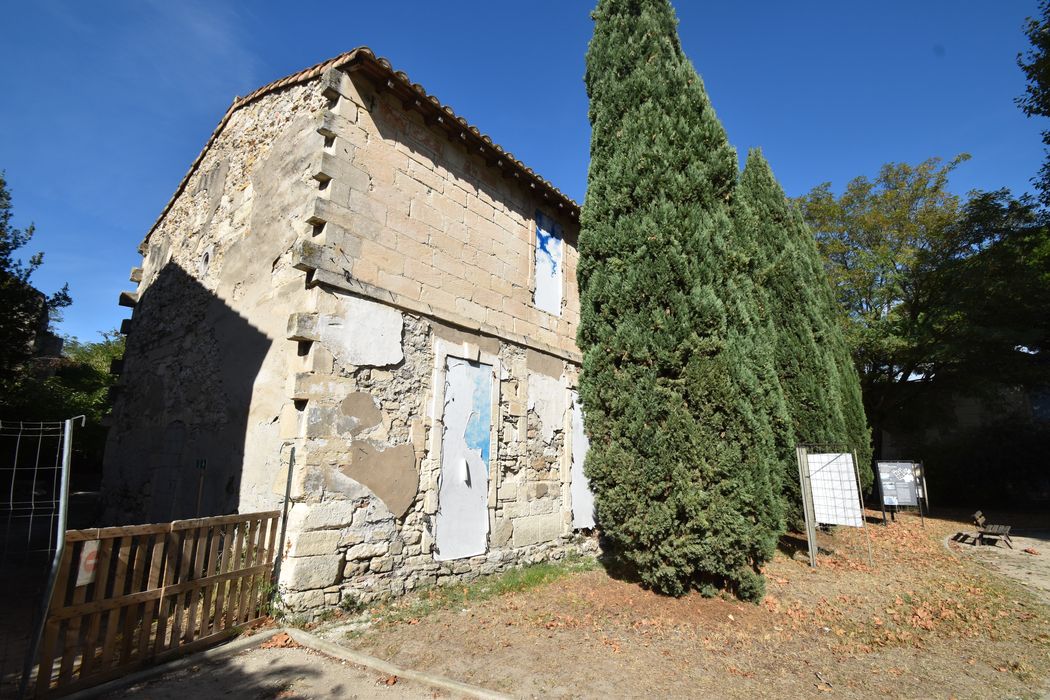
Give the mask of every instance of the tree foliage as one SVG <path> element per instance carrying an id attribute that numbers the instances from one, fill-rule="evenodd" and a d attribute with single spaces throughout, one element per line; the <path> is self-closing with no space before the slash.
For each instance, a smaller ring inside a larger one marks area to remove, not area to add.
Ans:
<path id="1" fill-rule="evenodd" d="M 1017 99 L 1017 103 L 1027 116 L 1050 117 L 1050 1 L 1044 0 L 1039 3 L 1039 17 L 1028 17 L 1025 26 L 1025 33 L 1031 45 L 1027 52 L 1018 55 L 1017 60 L 1027 79 L 1026 93 Z M 1040 191 L 1043 204 L 1050 205 L 1050 151 L 1047 151 L 1046 158 L 1038 176 L 1034 181 Z M 1042 135 L 1044 146 L 1050 147 L 1050 130 L 1043 130 Z"/>
<path id="2" fill-rule="evenodd" d="M 1029 198 L 1013 199 L 1008 192 L 972 193 L 966 202 L 947 190 L 947 176 L 966 156 L 961 156 L 944 165 L 935 158 L 916 166 L 894 163 L 884 166 L 874 183 L 862 177 L 852 181 L 838 198 L 825 183 L 801 199 L 804 215 L 816 232 L 839 298 L 848 313 L 848 337 L 860 373 L 868 415 L 876 428 L 935 427 L 954 421 L 954 400 L 962 395 L 993 400 L 1009 387 L 1037 387 L 1050 382 L 1046 357 L 1050 295 L 1050 246 L 1046 217 Z"/>
<path id="3" fill-rule="evenodd" d="M 1050 363 L 1047 356 L 1050 344 L 1050 216 L 1029 198 L 1014 199 L 1007 190 L 973 193 L 963 207 L 956 227 L 961 253 L 948 259 L 932 276 L 939 308 L 930 323 L 933 377 L 952 390 L 974 390 L 999 385 L 1035 387 L 1050 383 Z"/>
<path id="4" fill-rule="evenodd" d="M 751 400 L 762 391 L 747 324 L 760 317 L 737 274 L 740 267 L 729 206 L 737 176 L 737 160 L 699 78 L 679 46 L 674 13 L 667 0 L 600 0 L 594 13 L 595 31 L 587 53 L 586 77 L 592 134 L 588 190 L 581 219 L 579 280 L 582 318 L 578 338 L 584 357 L 580 386 L 591 443 L 585 469 L 595 492 L 598 521 L 614 550 L 651 588 L 678 595 L 695 586 L 708 593 L 726 585 L 745 598 L 760 598 L 764 586 L 758 569 L 771 555 L 781 526 L 776 445 L 770 418 Z"/>
<path id="5" fill-rule="evenodd" d="M 39 334 L 46 331 L 50 320 L 56 311 L 71 304 L 67 285 L 49 298 L 30 285 L 30 276 L 43 263 L 43 254 L 38 252 L 23 261 L 17 257 L 17 252 L 31 240 L 35 230 L 33 224 L 21 230 L 12 226 L 13 211 L 11 194 L 8 189 L 4 173 L 0 171 L 0 337 L 4 341 L 0 345 L 0 392 L 10 393 L 20 374 L 26 370 L 25 363 L 33 354 L 34 342 Z"/>
<path id="6" fill-rule="evenodd" d="M 859 176 L 850 182 L 841 196 L 835 197 L 828 182 L 817 187 L 799 200 L 804 217 L 815 233 L 840 305 L 846 310 L 846 337 L 859 371 L 866 409 L 873 425 L 880 426 L 885 417 L 897 409 L 902 389 L 914 380 L 931 376 L 937 370 L 930 363 L 936 341 L 929 331 L 938 292 L 933 272 L 962 251 L 957 224 L 961 206 L 959 198 L 947 190 L 948 175 L 969 156 L 962 155 L 945 164 L 933 158 L 917 166 L 900 163 L 885 164 L 874 181 Z"/>
<path id="7" fill-rule="evenodd" d="M 871 484 L 870 438 L 863 410 L 859 382 L 841 326 L 842 312 L 837 305 L 812 234 L 794 206 L 788 200 L 759 149 L 750 151 L 734 202 L 739 238 L 753 248 L 751 277 L 755 280 L 765 317 L 764 336 L 771 340 L 774 374 L 769 383 L 781 386 L 789 415 L 788 444 L 846 445 L 858 451 L 858 465 L 865 485 Z M 784 495 L 790 522 L 797 525 L 801 518 L 801 499 L 794 454 L 790 449 L 782 459 Z"/>
<path id="8" fill-rule="evenodd" d="M 101 333 L 100 341 L 83 342 L 71 337 L 65 338 L 62 357 L 52 363 L 48 373 L 21 373 L 0 407 L 0 418 L 15 420 L 54 421 L 82 415 L 86 417 L 83 428 L 77 430 L 73 445 L 76 470 L 78 476 L 87 471 L 99 475 L 105 446 L 106 431 L 103 420 L 111 409 L 110 390 L 117 378 L 109 372 L 112 361 L 123 356 L 125 339 L 117 330 Z"/>

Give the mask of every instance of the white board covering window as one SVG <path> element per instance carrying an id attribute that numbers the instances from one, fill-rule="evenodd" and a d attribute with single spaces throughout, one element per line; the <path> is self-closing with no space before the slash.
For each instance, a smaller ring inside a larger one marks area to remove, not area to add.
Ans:
<path id="1" fill-rule="evenodd" d="M 548 216 L 537 210 L 536 217 L 535 265 L 535 280 L 534 303 L 536 307 L 551 314 L 560 316 L 561 311 L 563 280 L 563 253 L 564 249 L 562 229 Z"/>

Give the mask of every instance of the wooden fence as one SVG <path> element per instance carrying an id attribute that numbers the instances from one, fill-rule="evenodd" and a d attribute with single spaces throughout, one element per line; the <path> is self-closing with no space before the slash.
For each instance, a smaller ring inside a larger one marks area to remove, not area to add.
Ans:
<path id="1" fill-rule="evenodd" d="M 274 511 L 177 521 L 172 523 L 69 531 L 47 617 L 34 686 L 36 696 L 68 693 L 120 676 L 138 668 L 214 643 L 235 633 L 237 627 L 264 618 L 270 593 L 280 512 Z"/>

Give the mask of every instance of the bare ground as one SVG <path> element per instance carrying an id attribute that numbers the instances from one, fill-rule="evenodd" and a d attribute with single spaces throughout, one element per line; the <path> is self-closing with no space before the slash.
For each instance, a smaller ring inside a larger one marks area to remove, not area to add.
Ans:
<path id="1" fill-rule="evenodd" d="M 615 579 L 601 569 L 572 574 L 545 585 L 476 602 L 468 602 L 412 619 L 378 608 L 363 632 L 338 634 L 340 642 L 397 664 L 524 697 L 833 697 L 976 698 L 1041 697 L 1050 674 L 1050 610 L 1026 587 L 943 545 L 944 540 L 967 526 L 951 519 L 927 519 L 924 528 L 917 517 L 904 515 L 888 527 L 873 524 L 863 531 L 844 528 L 822 536 L 818 569 L 782 552 L 767 567 L 768 594 L 760 606 L 692 594 L 676 600 L 650 593 L 632 581 Z M 868 566 L 867 537 L 873 548 L 874 566 Z M 786 551 L 802 543 L 787 538 Z"/>
<path id="2" fill-rule="evenodd" d="M 302 700 L 320 698 L 347 700 L 355 698 L 380 698 L 420 700 L 451 697 L 449 693 L 347 663 L 289 642 L 284 633 L 259 647 L 245 651 L 232 657 L 204 662 L 130 687 L 122 691 L 119 697 L 154 700 L 181 700 L 202 698 L 228 698 L 232 700 Z"/>

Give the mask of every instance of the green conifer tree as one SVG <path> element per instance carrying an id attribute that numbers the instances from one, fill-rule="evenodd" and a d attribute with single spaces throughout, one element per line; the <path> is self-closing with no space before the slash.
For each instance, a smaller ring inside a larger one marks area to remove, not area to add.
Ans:
<path id="1" fill-rule="evenodd" d="M 836 303 L 812 234 L 775 179 L 769 165 L 757 148 L 749 153 L 734 202 L 736 219 L 742 236 L 754 241 L 756 277 L 761 288 L 762 302 L 770 318 L 775 352 L 775 368 L 791 417 L 792 441 L 799 444 L 846 445 L 858 451 L 858 467 L 865 485 L 870 484 L 870 444 L 860 394 L 860 383 L 847 348 L 840 319 L 842 312 Z M 782 484 L 788 523 L 798 527 L 802 517 L 797 468 L 794 458 L 783 460 Z"/>
<path id="2" fill-rule="evenodd" d="M 600 0 L 594 13 L 595 31 L 588 50 L 586 75 L 592 133 L 588 190 L 581 219 L 579 279 L 582 314 L 578 338 L 584 357 L 580 387 L 591 445 L 585 468 L 595 494 L 598 521 L 616 554 L 653 589 L 678 596 L 694 586 L 708 594 L 725 585 L 747 600 L 760 598 L 764 589 L 759 567 L 771 556 L 779 530 L 775 445 L 770 419 L 752 399 L 761 391 L 746 330 L 739 323 L 758 316 L 735 277 L 730 203 L 737 176 L 737 160 L 699 78 L 680 48 L 674 13 L 667 0 Z"/>
<path id="3" fill-rule="evenodd" d="M 845 313 L 837 298 L 815 238 L 797 205 L 789 204 L 789 237 L 796 242 L 809 279 L 816 281 L 813 286 L 818 310 L 815 316 L 821 322 L 814 333 L 818 344 L 830 354 L 832 368 L 829 372 L 830 382 L 830 399 L 843 420 L 842 432 L 832 439 L 833 443 L 846 445 L 856 450 L 858 471 L 863 490 L 870 490 L 873 482 L 871 433 L 864 407 L 860 379 L 846 334 Z"/>
<path id="4" fill-rule="evenodd" d="M 815 335 L 822 326 L 812 285 L 804 273 L 806 263 L 789 231 L 790 212 L 783 193 L 758 149 L 751 149 L 733 201 L 733 210 L 738 239 L 748 252 L 749 273 L 762 314 L 762 335 L 771 356 L 771 378 L 766 381 L 779 390 L 780 402 L 772 415 L 778 418 L 778 473 L 787 524 L 798 527 L 802 514 L 797 464 L 794 448 L 796 444 L 819 442 L 830 443 L 842 435 L 845 425 L 836 405 L 830 399 L 832 385 L 830 355 L 818 346 Z"/>

